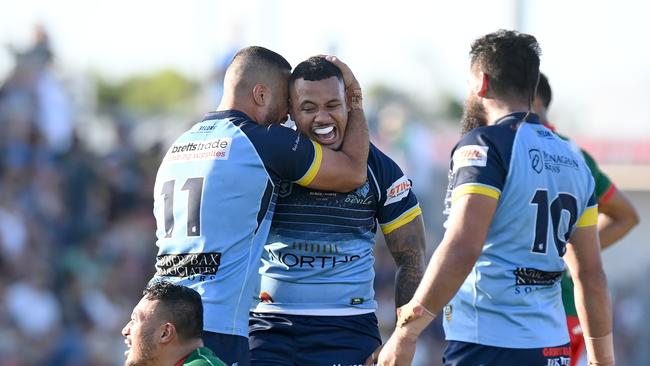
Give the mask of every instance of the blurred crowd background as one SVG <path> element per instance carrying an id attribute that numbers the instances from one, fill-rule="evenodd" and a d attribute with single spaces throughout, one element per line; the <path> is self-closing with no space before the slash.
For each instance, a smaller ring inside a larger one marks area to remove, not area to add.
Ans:
<path id="1" fill-rule="evenodd" d="M 152 210 L 153 184 L 158 165 L 172 138 L 217 106 L 223 72 L 237 44 L 215 56 L 212 69 L 197 79 L 173 69 L 161 69 L 117 79 L 94 72 L 81 72 L 60 61 L 47 29 L 37 24 L 27 45 L 4 45 L 11 61 L 6 73 L 0 75 L 0 365 L 113 366 L 123 364 L 125 346 L 120 332 L 153 272 L 156 251 Z M 442 236 L 442 208 L 450 149 L 458 138 L 458 125 L 464 101 L 450 93 L 440 92 L 437 99 L 421 101 L 386 83 L 364 84 L 367 115 L 373 142 L 402 166 L 414 183 L 414 188 L 423 209 L 428 239 L 428 254 L 432 253 Z M 609 253 L 604 254 L 613 294 L 617 359 L 620 365 L 650 365 L 650 287 L 646 283 L 650 273 L 648 238 L 650 234 L 645 218 L 650 214 L 650 184 L 641 167 L 650 165 L 648 136 L 639 137 L 617 149 L 595 138 L 578 138 L 616 175 L 611 177 L 632 198 L 642 218 L 642 225 Z M 391 333 L 394 322 L 394 264 L 379 234 L 376 249 L 376 295 L 381 305 L 377 313 L 384 337 Z M 438 321 L 421 337 L 414 365 L 439 365 L 445 337 Z"/>

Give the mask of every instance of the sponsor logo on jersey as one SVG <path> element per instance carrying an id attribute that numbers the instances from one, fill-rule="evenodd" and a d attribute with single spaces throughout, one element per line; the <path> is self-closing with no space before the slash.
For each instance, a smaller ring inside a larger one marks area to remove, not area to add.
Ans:
<path id="1" fill-rule="evenodd" d="M 532 268 L 518 267 L 513 272 L 515 276 L 515 285 L 536 286 L 550 286 L 556 283 L 561 279 L 563 272 L 561 271 L 556 272 L 537 270 L 539 269 Z"/>
<path id="2" fill-rule="evenodd" d="M 397 180 L 386 190 L 386 194 L 387 198 L 385 202 L 384 206 L 397 202 L 408 196 L 411 186 L 411 181 L 404 175 Z"/>
<path id="3" fill-rule="evenodd" d="M 579 170 L 579 162 L 573 157 L 561 154 L 548 153 L 548 152 L 535 148 L 533 149 L 529 149 L 529 156 L 532 169 L 539 174 L 543 169 L 553 173 L 559 173 L 563 167 Z"/>
<path id="4" fill-rule="evenodd" d="M 352 298 L 350 302 L 350 305 L 359 305 L 363 304 L 364 300 L 363 298 Z"/>
<path id="5" fill-rule="evenodd" d="M 553 139 L 554 138 L 553 134 L 550 130 L 544 129 L 538 129 L 540 130 L 536 130 L 537 136 L 541 138 L 549 139 Z"/>
<path id="6" fill-rule="evenodd" d="M 543 168 L 543 158 L 541 152 L 537 149 L 530 149 L 529 151 L 529 155 L 531 162 L 531 166 L 534 171 L 539 174 L 542 172 Z"/>
<path id="7" fill-rule="evenodd" d="M 561 347 L 547 347 L 543 349 L 543 356 L 547 358 L 547 364 L 544 366 L 568 366 L 570 361 L 570 356 L 571 352 L 570 347 L 565 346 Z"/>
<path id="8" fill-rule="evenodd" d="M 332 244 L 304 243 L 300 242 L 294 242 L 290 250 L 279 250 L 267 249 L 268 257 L 270 261 L 279 263 L 289 268 L 334 268 L 338 266 L 349 264 L 361 258 L 359 255 L 347 255 L 339 254 L 338 245 Z"/>
<path id="9" fill-rule="evenodd" d="M 443 309 L 444 316 L 447 321 L 451 321 L 452 317 L 453 309 L 453 305 L 449 304 L 448 303 Z"/>
<path id="10" fill-rule="evenodd" d="M 259 296 L 259 300 L 263 303 L 273 303 L 274 301 L 272 297 L 268 292 L 264 291 L 262 291 Z"/>
<path id="11" fill-rule="evenodd" d="M 178 254 L 159 255 L 156 259 L 156 275 L 168 277 L 186 277 L 208 275 L 215 275 L 219 269 L 220 263 L 221 253 L 215 252 L 210 253 Z"/>
<path id="12" fill-rule="evenodd" d="M 366 183 L 352 192 L 347 195 L 344 201 L 345 203 L 355 205 L 361 205 L 366 206 L 374 203 L 373 197 L 375 196 L 371 195 L 369 197 L 370 190 L 370 186 L 367 180 Z"/>
<path id="13" fill-rule="evenodd" d="M 467 145 L 459 148 L 455 151 L 452 158 L 453 164 L 453 170 L 454 172 L 463 167 L 474 166 L 481 167 L 485 167 L 487 164 L 487 156 L 489 148 L 488 146 L 474 145 Z"/>
<path id="14" fill-rule="evenodd" d="M 229 137 L 219 138 L 220 139 L 197 142 L 176 143 L 172 146 L 165 157 L 165 160 L 173 162 L 180 161 L 203 160 L 228 160 L 233 138 Z"/>

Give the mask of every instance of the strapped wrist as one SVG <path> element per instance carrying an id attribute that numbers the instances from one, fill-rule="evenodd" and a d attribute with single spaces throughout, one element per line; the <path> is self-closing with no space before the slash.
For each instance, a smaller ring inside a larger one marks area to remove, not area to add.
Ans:
<path id="1" fill-rule="evenodd" d="M 351 109 L 356 110 L 360 110 L 364 109 L 362 104 L 363 98 L 361 89 L 357 87 L 358 88 L 348 89 L 347 92 L 348 93 L 350 100 L 350 105 Z"/>
<path id="2" fill-rule="evenodd" d="M 611 332 L 603 337 L 592 337 L 584 336 L 585 346 L 587 353 L 588 365 L 599 366 L 613 366 L 615 363 L 613 341 L 613 336 Z"/>

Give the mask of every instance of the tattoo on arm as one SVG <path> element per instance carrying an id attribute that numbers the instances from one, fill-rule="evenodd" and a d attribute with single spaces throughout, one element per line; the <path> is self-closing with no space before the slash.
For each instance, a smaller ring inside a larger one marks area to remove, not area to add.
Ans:
<path id="1" fill-rule="evenodd" d="M 411 300 L 423 276 L 425 269 L 425 241 L 424 228 L 421 216 L 419 216 L 412 221 L 385 236 L 386 243 L 396 263 L 397 267 L 395 282 L 395 298 L 396 306 L 399 307 Z"/>

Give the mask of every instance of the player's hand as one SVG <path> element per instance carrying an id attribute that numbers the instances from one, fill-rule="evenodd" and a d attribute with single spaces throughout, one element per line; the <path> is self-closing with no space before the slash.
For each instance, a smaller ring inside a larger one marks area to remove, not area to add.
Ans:
<path id="1" fill-rule="evenodd" d="M 342 74 L 343 78 L 344 84 L 346 91 L 357 89 L 360 89 L 360 85 L 358 82 L 351 69 L 337 57 L 332 55 L 319 55 L 324 57 L 329 61 L 333 63 L 334 65 L 338 67 Z"/>
<path id="2" fill-rule="evenodd" d="M 375 350 L 365 361 L 363 366 L 373 366 L 377 365 L 377 361 L 379 356 L 379 354 L 383 347 L 383 345 L 379 345 Z"/>
<path id="3" fill-rule="evenodd" d="M 416 336 L 405 331 L 404 328 L 396 327 L 396 329 L 381 350 L 378 359 L 377 366 L 409 366 L 412 362 L 416 348 L 417 336 Z"/>

